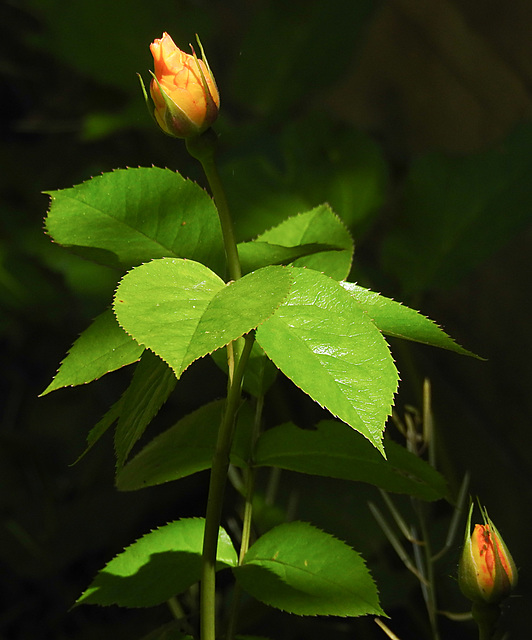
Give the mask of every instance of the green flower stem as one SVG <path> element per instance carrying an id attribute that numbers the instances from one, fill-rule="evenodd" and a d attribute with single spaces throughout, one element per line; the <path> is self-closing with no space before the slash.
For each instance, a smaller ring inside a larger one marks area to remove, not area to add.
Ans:
<path id="1" fill-rule="evenodd" d="M 216 594 L 215 575 L 218 537 L 221 521 L 223 501 L 229 466 L 231 447 L 237 410 L 240 402 L 242 381 L 245 369 L 254 340 L 254 334 L 250 333 L 243 339 L 236 340 L 228 346 L 229 382 L 225 410 L 218 433 L 217 442 L 212 464 L 206 513 L 202 558 L 202 573 L 200 589 L 200 616 L 201 640 L 215 640 L 216 620 Z M 242 275 L 233 226 L 226 197 L 215 162 L 215 154 L 217 146 L 217 136 L 211 128 L 202 134 L 186 139 L 188 153 L 200 162 L 208 181 L 217 209 L 221 227 L 226 257 L 227 271 L 230 280 L 238 280 Z"/>
<path id="2" fill-rule="evenodd" d="M 253 500 L 255 486 L 256 470 L 251 464 L 245 470 L 245 478 L 244 482 L 245 498 L 244 511 L 241 542 L 239 554 L 239 565 L 242 565 L 245 556 L 248 550 L 251 536 Z M 240 584 L 236 583 L 234 589 L 232 603 L 226 636 L 227 640 L 234 640 L 238 618 L 241 591 Z M 254 422 L 252 450 L 254 450 L 255 444 L 259 436 L 264 402 L 264 395 L 261 394 L 257 399 Z"/>
<path id="3" fill-rule="evenodd" d="M 493 640 L 497 624 L 500 614 L 500 610 L 499 605 L 494 605 L 474 603 L 472 607 L 472 614 L 477 624 L 479 631 L 479 640 Z"/>
<path id="4" fill-rule="evenodd" d="M 209 184 L 217 208 L 221 226 L 225 250 L 229 280 L 238 280 L 242 275 L 233 226 L 226 197 L 215 162 L 215 153 L 217 145 L 217 137 L 211 128 L 201 135 L 187 139 L 186 143 L 188 152 L 201 163 Z"/>
<path id="5" fill-rule="evenodd" d="M 241 396 L 241 385 L 245 369 L 254 341 L 254 334 L 246 334 L 243 350 L 236 367 L 232 382 L 230 385 L 223 417 L 219 430 L 211 471 L 207 505 L 202 557 L 202 576 L 200 590 L 200 604 L 201 640 L 215 640 L 215 574 L 218 534 L 221 521 L 223 501 L 230 459 L 230 453 L 236 416 Z"/>

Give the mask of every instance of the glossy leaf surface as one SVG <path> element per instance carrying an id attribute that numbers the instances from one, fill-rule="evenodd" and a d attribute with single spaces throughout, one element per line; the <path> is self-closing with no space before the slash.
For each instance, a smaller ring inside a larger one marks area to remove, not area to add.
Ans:
<path id="1" fill-rule="evenodd" d="M 386 418 L 390 414 L 393 397 L 397 387 L 398 375 L 387 345 L 380 332 L 366 314 L 341 285 L 330 278 L 310 269 L 294 269 L 295 281 L 288 297 L 270 319 L 257 329 L 256 338 L 266 353 L 286 376 L 321 405 L 362 434 L 382 453 L 382 435 Z"/>

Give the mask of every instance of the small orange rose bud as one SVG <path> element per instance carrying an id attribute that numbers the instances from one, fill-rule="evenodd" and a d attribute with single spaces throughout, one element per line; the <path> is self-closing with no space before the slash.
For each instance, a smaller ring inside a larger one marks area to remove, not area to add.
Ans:
<path id="1" fill-rule="evenodd" d="M 485 510 L 482 511 L 484 521 L 484 525 L 476 524 L 473 533 L 470 538 L 471 517 L 473 505 L 471 505 L 467 525 L 463 552 L 459 563 L 458 578 L 459 585 L 463 594 L 474 603 L 494 605 L 498 603 L 510 594 L 517 583 L 517 570 L 511 555 L 502 538 Z"/>
<path id="2" fill-rule="evenodd" d="M 186 54 L 178 48 L 168 34 L 164 33 L 161 39 L 156 39 L 150 46 L 154 61 L 154 71 L 150 91 L 155 106 L 154 116 L 161 129 L 166 133 L 177 138 L 187 138 L 201 134 L 212 125 L 218 115 L 220 101 L 215 81 L 207 62 L 200 43 L 203 59 L 199 61 L 195 54 Z"/>

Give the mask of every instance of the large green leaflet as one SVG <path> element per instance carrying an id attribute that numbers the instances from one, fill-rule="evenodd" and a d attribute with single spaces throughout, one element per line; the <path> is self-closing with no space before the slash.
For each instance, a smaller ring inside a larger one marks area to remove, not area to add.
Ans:
<path id="1" fill-rule="evenodd" d="M 163 259 L 154 261 L 131 270 L 122 280 L 115 295 L 114 308 L 119 323 L 135 340 L 151 349 L 171 366 L 178 378 L 191 363 L 247 333 L 269 317 L 288 294 L 294 273 L 286 267 L 266 267 L 227 285 L 213 272 L 202 264 L 189 260 Z"/>
<path id="2" fill-rule="evenodd" d="M 479 358 L 479 356 L 465 349 L 458 344 L 449 336 L 434 322 L 413 309 L 409 308 L 398 302 L 383 296 L 375 292 L 352 283 L 342 282 L 342 286 L 346 289 L 368 314 L 382 332 L 387 335 L 438 347 L 453 351 L 460 354 Z"/>
<path id="3" fill-rule="evenodd" d="M 241 566 L 233 568 L 234 575 L 239 583 L 251 596 L 271 606 L 300 615 L 321 615 L 358 616 L 368 614 L 382 614 L 375 585 L 360 555 L 343 542 L 307 523 L 301 522 L 292 522 L 275 527 L 260 537 L 249 549 Z"/>
<path id="4" fill-rule="evenodd" d="M 390 412 L 398 381 L 398 375 L 387 344 L 377 328 L 364 311 L 339 283 L 313 270 L 294 268 L 294 283 L 288 297 L 271 317 L 257 329 L 256 338 L 266 353 L 286 376 L 321 405 L 362 434 L 383 454 L 382 438 L 385 422 Z"/>
<path id="5" fill-rule="evenodd" d="M 170 170 L 152 167 L 125 169 L 103 174 L 72 188 L 49 192 L 52 202 L 46 221 L 46 230 L 56 242 L 68 247 L 81 256 L 112 267 L 123 269 L 157 258 L 168 257 L 190 258 L 203 263 L 218 272 L 223 273 L 224 263 L 223 243 L 216 209 L 209 195 L 195 183 Z"/>
<path id="6" fill-rule="evenodd" d="M 444 478 L 429 464 L 392 441 L 387 441 L 385 445 L 387 460 L 385 460 L 367 440 L 337 421 L 321 421 L 315 429 L 300 429 L 290 422 L 265 431 L 258 440 L 254 456 L 255 466 L 273 466 L 303 473 L 370 483 L 388 491 L 408 494 L 426 500 L 435 500 L 446 496 L 448 492 Z"/>
<path id="7" fill-rule="evenodd" d="M 142 607 L 155 606 L 184 591 L 199 580 L 201 575 L 201 559 L 205 521 L 201 518 L 191 518 L 171 522 L 143 536 L 110 561 L 97 575 L 89 587 L 78 599 L 76 604 L 120 605 L 126 607 Z M 237 562 L 237 554 L 229 537 L 223 528 L 219 529 L 217 560 L 217 569 L 235 566 Z"/>
<path id="8" fill-rule="evenodd" d="M 120 328 L 110 308 L 97 317 L 93 322 L 79 337 L 74 343 L 60 366 L 58 372 L 52 381 L 41 395 L 44 395 L 54 390 L 68 385 L 73 386 L 87 383 L 99 378 L 107 373 L 137 361 L 140 357 L 144 349 Z"/>

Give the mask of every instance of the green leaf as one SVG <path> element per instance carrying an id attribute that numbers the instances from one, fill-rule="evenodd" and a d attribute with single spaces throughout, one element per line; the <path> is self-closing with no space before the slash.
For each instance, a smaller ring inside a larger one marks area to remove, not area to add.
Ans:
<path id="1" fill-rule="evenodd" d="M 153 418 L 167 399 L 175 387 L 176 379 L 172 370 L 159 358 L 147 350 L 143 355 L 136 369 L 131 382 L 124 395 L 120 410 L 120 415 L 115 433 L 115 449 L 117 460 L 117 469 L 121 468 L 133 446 L 138 441 Z"/>
<path id="2" fill-rule="evenodd" d="M 323 204 L 308 212 L 291 217 L 257 237 L 254 242 L 259 243 L 267 243 L 291 248 L 304 246 L 314 243 L 324 243 L 328 245 L 327 250 L 300 257 L 293 261 L 294 266 L 307 267 L 324 273 L 338 280 L 343 280 L 349 275 L 354 249 L 354 245 L 351 235 L 341 220 L 336 216 L 328 205 Z M 330 247 L 336 247 L 333 252 Z"/>
<path id="3" fill-rule="evenodd" d="M 179 479 L 210 468 L 215 448 L 218 431 L 224 407 L 224 401 L 217 401 L 205 405 L 180 420 L 170 428 L 153 439 L 117 473 L 116 487 L 122 491 L 131 491 Z M 250 407 L 245 404 L 239 409 L 231 459 L 232 464 L 242 467 L 246 466 L 246 461 L 250 456 L 250 434 L 253 423 L 253 413 Z"/>
<path id="4" fill-rule="evenodd" d="M 321 252 L 334 251 L 342 251 L 344 248 L 320 243 L 312 243 L 291 247 L 284 246 L 257 240 L 238 244 L 238 252 L 243 273 L 248 273 L 257 269 L 270 265 L 286 265 L 293 262 L 299 258 Z"/>
<path id="5" fill-rule="evenodd" d="M 191 363 L 247 333 L 270 316 L 289 292 L 292 281 L 292 272 L 289 268 L 271 266 L 261 269 L 227 285 L 204 265 L 188 260 L 162 259 L 137 267 L 124 276 L 116 292 L 114 304 L 115 313 L 121 326 L 139 342 L 150 348 L 173 368 L 178 378 Z"/>
<path id="6" fill-rule="evenodd" d="M 171 522 L 143 536 L 119 554 L 101 570 L 88 588 L 77 600 L 75 604 L 117 605 L 127 607 L 145 607 L 157 605 L 184 591 L 200 579 L 204 524 L 204 518 L 191 518 Z M 220 528 L 218 540 L 217 563 L 217 570 L 237 565 L 237 555 L 230 539 L 224 529 Z"/>
<path id="7" fill-rule="evenodd" d="M 54 379 L 42 393 L 41 396 L 64 386 L 73 386 L 87 383 L 99 378 L 107 373 L 137 361 L 140 357 L 144 348 L 127 335 L 118 324 L 110 308 L 99 315 L 74 343 L 63 361 Z"/>
<path id="8" fill-rule="evenodd" d="M 119 419 L 122 408 L 124 395 L 122 395 L 110 408 L 98 422 L 90 431 L 87 437 L 87 447 L 74 463 L 74 464 L 80 461 L 113 424 Z"/>
<path id="9" fill-rule="evenodd" d="M 120 170 L 104 174 L 72 188 L 50 192 L 51 206 L 46 221 L 46 229 L 55 241 L 85 258 L 116 268 L 127 268 L 155 258 L 168 257 L 189 258 L 205 264 L 214 270 L 223 273 L 224 265 L 223 243 L 216 209 L 209 195 L 196 184 L 169 170 L 152 167 Z"/>
<path id="10" fill-rule="evenodd" d="M 394 394 L 397 387 L 398 375 L 387 344 L 379 331 L 360 306 L 340 284 L 316 271 L 293 268 L 295 281 L 288 297 L 272 316 L 257 329 L 256 338 L 266 353 L 285 375 L 321 405 L 362 434 L 383 454 L 382 435 L 386 419 L 390 413 Z"/>
<path id="11" fill-rule="evenodd" d="M 254 456 L 254 465 L 259 466 L 272 466 L 308 474 L 365 482 L 393 492 L 404 493 L 426 500 L 437 500 L 447 495 L 447 488 L 444 478 L 430 465 L 401 446 L 392 441 L 386 441 L 387 461 L 375 450 L 368 441 L 336 421 L 321 421 L 315 430 L 303 430 L 290 423 L 284 424 L 264 432 L 258 440 Z"/>
<path id="12" fill-rule="evenodd" d="M 483 359 L 460 346 L 434 322 L 417 311 L 368 289 L 359 286 L 353 283 L 343 282 L 342 286 L 347 290 L 368 314 L 382 332 L 387 335 L 438 347 L 453 351 L 460 354 Z"/>
<path id="13" fill-rule="evenodd" d="M 343 542 L 305 522 L 293 522 L 280 525 L 264 534 L 250 547 L 241 566 L 232 568 L 236 578 L 243 589 L 257 599 L 273 607 L 300 615 L 319 615 L 358 616 L 368 614 L 382 615 L 376 587 L 360 555 Z"/>

